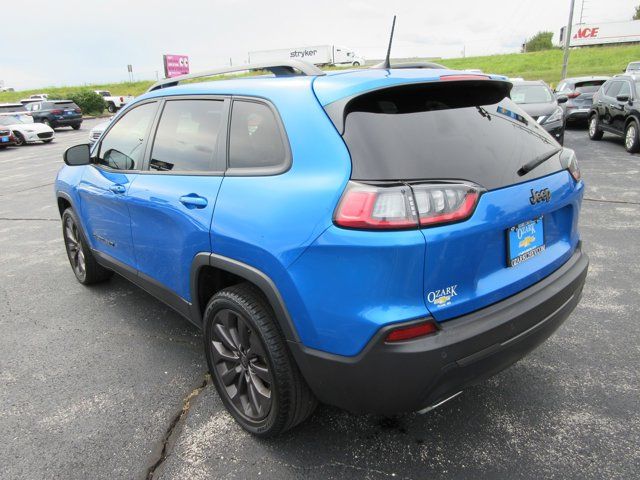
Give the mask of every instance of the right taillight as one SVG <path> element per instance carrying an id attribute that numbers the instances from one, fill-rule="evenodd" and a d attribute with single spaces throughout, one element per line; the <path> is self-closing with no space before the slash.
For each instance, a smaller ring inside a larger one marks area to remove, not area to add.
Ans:
<path id="1" fill-rule="evenodd" d="M 390 230 L 406 229 L 445 224 L 465 220 L 471 216 L 477 204 L 481 191 L 477 186 L 461 183 L 423 184 L 406 184 L 383 186 L 349 182 L 334 215 L 334 221 L 338 226 L 357 229 Z"/>

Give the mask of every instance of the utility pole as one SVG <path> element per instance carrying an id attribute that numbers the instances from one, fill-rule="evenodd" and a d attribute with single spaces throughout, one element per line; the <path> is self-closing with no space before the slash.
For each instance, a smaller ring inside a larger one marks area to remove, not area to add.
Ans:
<path id="1" fill-rule="evenodd" d="M 571 31 L 573 19 L 574 8 L 575 0 L 570 0 L 570 10 L 568 22 L 565 31 L 565 38 L 564 53 L 561 79 L 566 78 L 569 56 L 569 51 L 571 36 Z"/>

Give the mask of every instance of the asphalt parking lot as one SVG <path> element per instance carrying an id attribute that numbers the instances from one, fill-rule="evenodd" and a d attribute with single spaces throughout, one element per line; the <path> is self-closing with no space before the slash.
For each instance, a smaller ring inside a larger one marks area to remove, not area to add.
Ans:
<path id="1" fill-rule="evenodd" d="M 52 185 L 65 147 L 88 141 L 88 130 L 100 120 L 89 120 L 80 131 L 59 130 L 53 143 L 0 150 L 0 432 L 0 479 L 91 479 L 318 478 L 362 478 L 623 479 L 638 478 L 640 459 L 640 156 L 626 154 L 621 141 L 606 135 L 602 142 L 589 142 L 585 130 L 567 130 L 566 146 L 576 149 L 587 188 L 581 219 L 584 248 L 592 260 L 582 303 L 553 337 L 521 362 L 482 385 L 468 390 L 433 413 L 388 419 L 353 415 L 322 405 L 308 422 L 282 437 L 268 441 L 258 440 L 243 432 L 227 414 L 208 379 L 199 331 L 146 293 L 119 277 L 97 287 L 85 288 L 76 282 L 65 255 Z"/>

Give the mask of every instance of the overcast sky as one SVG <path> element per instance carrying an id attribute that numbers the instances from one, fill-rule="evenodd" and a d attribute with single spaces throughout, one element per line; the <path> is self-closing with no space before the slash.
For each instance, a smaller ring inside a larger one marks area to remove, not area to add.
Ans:
<path id="1" fill-rule="evenodd" d="M 161 0 L 29 0 L 27 9 L 10 9 L 16 21 L 3 21 L 0 28 L 0 80 L 17 89 L 34 88 L 52 85 L 76 85 L 84 83 L 124 81 L 127 77 L 126 64 L 133 64 L 135 79 L 154 79 L 157 71 L 162 75 L 162 53 L 186 54 L 190 56 L 192 72 L 224 64 L 246 62 L 248 51 L 320 44 L 336 44 L 351 47 L 367 58 L 382 58 L 385 52 L 392 14 L 398 15 L 392 57 L 460 57 L 464 47 L 468 56 L 518 51 L 524 39 L 541 30 L 557 32 L 567 20 L 570 0 L 332 0 L 328 1 L 288 0 L 184 0 L 168 2 Z M 584 0 L 584 23 L 629 20 L 639 0 Z M 576 0 L 576 24 L 580 15 L 582 0 Z"/>

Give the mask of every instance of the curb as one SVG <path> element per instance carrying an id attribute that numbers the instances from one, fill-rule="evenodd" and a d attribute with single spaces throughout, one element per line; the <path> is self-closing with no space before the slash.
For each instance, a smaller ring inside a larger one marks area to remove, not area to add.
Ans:
<path id="1" fill-rule="evenodd" d="M 99 115 L 83 115 L 83 120 L 90 119 L 96 119 L 105 118 L 109 118 L 113 116 L 112 114 L 101 114 Z"/>

